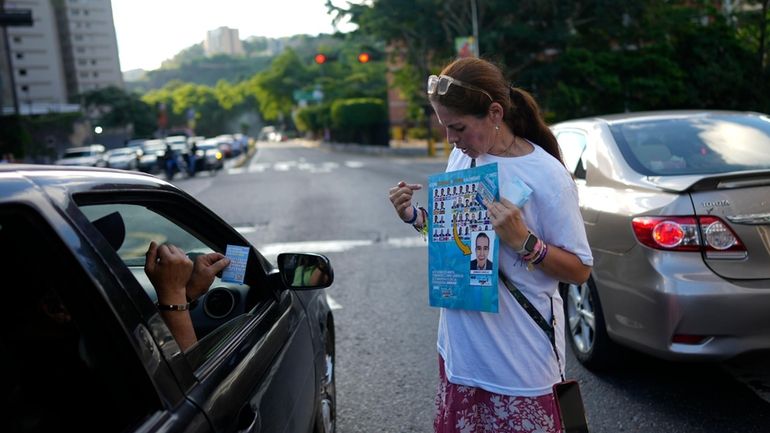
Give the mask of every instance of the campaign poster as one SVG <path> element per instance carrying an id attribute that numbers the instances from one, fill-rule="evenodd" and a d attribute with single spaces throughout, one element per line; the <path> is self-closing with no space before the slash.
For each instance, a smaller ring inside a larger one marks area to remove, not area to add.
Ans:
<path id="1" fill-rule="evenodd" d="M 494 163 L 473 168 L 429 176 L 428 188 L 429 204 L 428 238 L 429 260 L 429 300 L 431 306 L 498 313 L 498 254 L 499 242 L 488 216 L 484 200 L 499 200 L 498 166 Z"/>

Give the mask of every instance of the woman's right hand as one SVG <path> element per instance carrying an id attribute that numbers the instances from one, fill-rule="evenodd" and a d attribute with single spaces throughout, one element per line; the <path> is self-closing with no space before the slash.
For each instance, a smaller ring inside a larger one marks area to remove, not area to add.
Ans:
<path id="1" fill-rule="evenodd" d="M 397 185 L 389 190 L 389 198 L 395 209 L 399 217 L 405 222 L 412 220 L 415 215 L 412 203 L 412 198 L 414 191 L 422 189 L 421 184 L 408 184 L 401 180 Z"/>

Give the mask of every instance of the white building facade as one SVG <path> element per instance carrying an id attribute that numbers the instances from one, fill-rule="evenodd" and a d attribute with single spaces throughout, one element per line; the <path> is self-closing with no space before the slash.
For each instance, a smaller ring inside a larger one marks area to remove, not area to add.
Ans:
<path id="1" fill-rule="evenodd" d="M 39 114 L 49 112 L 78 111 L 77 95 L 87 91 L 111 86 L 124 87 L 119 63 L 117 44 L 110 0 L 6 0 L 5 5 L 6 10 L 23 9 L 32 10 L 33 25 L 29 27 L 7 27 L 9 55 L 3 52 L 10 62 L 20 114 Z M 12 99 L 3 97 L 3 112 L 8 113 L 14 110 Z M 2 70 L 4 95 L 9 94 L 8 70 Z"/>
<path id="2" fill-rule="evenodd" d="M 236 55 L 244 55 L 245 53 L 240 39 L 238 30 L 225 27 L 221 27 L 214 30 L 208 31 L 206 38 L 204 41 L 204 51 L 207 56 L 211 56 L 219 54 Z"/>

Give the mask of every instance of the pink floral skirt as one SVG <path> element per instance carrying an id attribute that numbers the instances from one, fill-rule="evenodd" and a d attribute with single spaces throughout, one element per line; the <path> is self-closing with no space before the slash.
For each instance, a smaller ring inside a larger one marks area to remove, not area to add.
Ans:
<path id="1" fill-rule="evenodd" d="M 535 397 L 516 397 L 492 393 L 480 388 L 449 383 L 446 377 L 443 359 L 439 355 L 439 368 L 440 378 L 436 400 L 437 411 L 434 423 L 434 433 L 561 433 L 561 425 L 553 395 L 549 394 Z"/>

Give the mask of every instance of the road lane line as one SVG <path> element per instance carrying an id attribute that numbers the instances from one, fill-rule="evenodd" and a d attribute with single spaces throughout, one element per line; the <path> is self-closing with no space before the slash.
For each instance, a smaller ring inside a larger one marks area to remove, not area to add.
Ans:
<path id="1" fill-rule="evenodd" d="M 331 310 L 339 310 L 343 308 L 342 305 L 335 301 L 332 297 L 327 294 L 327 302 Z"/>

